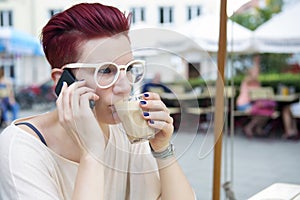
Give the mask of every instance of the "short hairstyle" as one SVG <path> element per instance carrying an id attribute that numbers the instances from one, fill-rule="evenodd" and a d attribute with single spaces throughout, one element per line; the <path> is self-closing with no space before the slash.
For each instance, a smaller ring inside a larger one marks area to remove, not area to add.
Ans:
<path id="1" fill-rule="evenodd" d="M 130 15 L 127 16 L 118 9 L 114 7 L 105 5 L 98 3 L 81 3 L 76 5 L 75 5 L 64 11 L 53 16 L 42 30 L 41 41 L 45 55 L 52 68 L 60 68 L 66 64 L 78 61 L 79 57 L 78 47 L 90 39 L 108 37 L 121 33 L 124 33 L 127 37 L 130 26 Z"/>

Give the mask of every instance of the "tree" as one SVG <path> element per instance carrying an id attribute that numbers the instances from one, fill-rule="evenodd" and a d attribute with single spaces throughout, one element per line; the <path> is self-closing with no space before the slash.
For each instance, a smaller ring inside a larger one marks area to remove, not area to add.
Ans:
<path id="1" fill-rule="evenodd" d="M 251 30 L 254 30 L 262 24 L 269 20 L 273 15 L 278 13 L 281 12 L 283 4 L 283 0 L 266 0 L 266 5 L 263 7 L 254 7 L 243 12 L 234 14 L 230 18 L 234 21 L 243 26 Z"/>
<path id="2" fill-rule="evenodd" d="M 243 12 L 236 13 L 232 16 L 230 18 L 234 21 L 243 26 L 251 30 L 254 30 L 267 21 L 272 18 L 272 16 L 280 12 L 281 12 L 283 5 L 283 0 L 266 0 L 265 2 L 265 6 L 263 7 L 254 7 Z M 269 72 L 276 73 L 280 73 L 284 71 L 284 70 L 287 66 L 287 59 L 288 59 L 290 55 L 286 54 L 262 54 L 261 57 L 261 72 L 264 73 L 271 73 Z"/>
<path id="3" fill-rule="evenodd" d="M 261 72 L 264 73 L 280 73 L 284 72 L 287 67 L 288 67 L 287 60 L 290 56 L 289 54 L 275 54 L 267 53 L 261 55 Z"/>

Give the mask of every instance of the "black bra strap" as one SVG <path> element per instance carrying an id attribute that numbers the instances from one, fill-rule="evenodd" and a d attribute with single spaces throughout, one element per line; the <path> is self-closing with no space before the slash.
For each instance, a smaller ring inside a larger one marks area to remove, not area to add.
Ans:
<path id="1" fill-rule="evenodd" d="M 42 143 L 46 145 L 47 146 L 46 142 L 44 138 L 38 129 L 30 123 L 26 122 L 21 122 L 19 123 L 14 124 L 17 125 L 25 125 L 32 129 L 37 135 L 40 139 Z"/>

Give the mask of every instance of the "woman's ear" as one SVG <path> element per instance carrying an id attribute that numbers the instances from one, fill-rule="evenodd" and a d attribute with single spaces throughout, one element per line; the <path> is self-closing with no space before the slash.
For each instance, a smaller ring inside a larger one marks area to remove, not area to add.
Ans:
<path id="1" fill-rule="evenodd" d="M 61 76 L 63 72 L 63 70 L 58 68 L 54 68 L 53 70 L 52 68 L 51 74 L 52 80 L 53 80 L 55 85 L 57 85 L 58 81 Z"/>

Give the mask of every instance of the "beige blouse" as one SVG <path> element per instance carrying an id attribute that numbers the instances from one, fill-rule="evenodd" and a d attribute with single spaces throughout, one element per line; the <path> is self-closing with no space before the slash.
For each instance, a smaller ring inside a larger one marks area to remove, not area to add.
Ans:
<path id="1" fill-rule="evenodd" d="M 29 200 L 67 200 L 71 199 L 78 167 L 78 163 L 73 162 L 58 155 L 33 136 L 13 124 L 5 129 L 0 135 L 0 199 Z M 154 200 L 160 198 L 160 184 L 156 162 L 151 153 L 148 142 L 136 144 L 130 144 L 125 134 L 123 133 L 121 125 L 110 125 L 110 137 L 106 149 L 104 162 L 106 166 L 105 173 L 105 199 L 110 200 Z"/>

